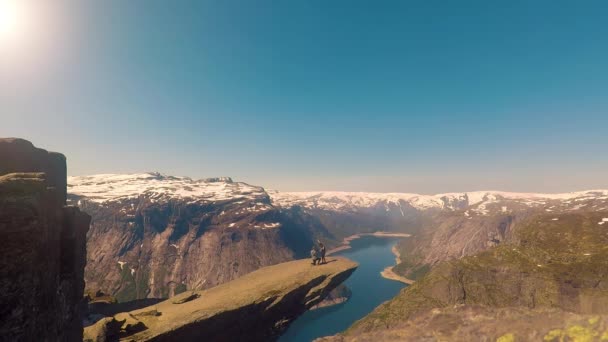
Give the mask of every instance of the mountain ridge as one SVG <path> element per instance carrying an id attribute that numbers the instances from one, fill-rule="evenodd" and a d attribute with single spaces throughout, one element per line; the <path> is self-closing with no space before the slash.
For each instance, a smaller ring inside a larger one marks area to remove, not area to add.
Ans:
<path id="1" fill-rule="evenodd" d="M 196 199 L 209 202 L 225 200 L 229 196 L 245 198 L 268 195 L 275 204 L 286 207 L 296 205 L 329 209 L 341 209 L 347 207 L 368 207 L 383 202 L 397 204 L 406 203 L 417 209 L 459 209 L 454 204 L 476 205 L 485 201 L 500 199 L 528 201 L 529 205 L 544 200 L 569 200 L 596 197 L 608 200 L 608 189 L 596 189 L 559 193 L 513 192 L 498 190 L 488 190 L 442 193 L 430 195 L 402 192 L 369 192 L 323 191 L 284 192 L 276 190 L 270 190 L 243 182 L 234 182 L 231 177 L 217 177 L 197 179 L 186 177 L 165 175 L 157 172 L 121 174 L 100 174 L 68 177 L 68 191 L 73 195 L 85 197 L 90 200 L 100 203 L 134 197 L 146 193 L 166 196 L 172 190 L 175 197 Z M 120 191 L 115 187 L 123 187 Z"/>

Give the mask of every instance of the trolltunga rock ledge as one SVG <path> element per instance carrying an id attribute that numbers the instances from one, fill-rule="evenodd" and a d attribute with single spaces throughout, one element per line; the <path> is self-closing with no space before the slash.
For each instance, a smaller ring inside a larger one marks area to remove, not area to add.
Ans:
<path id="1" fill-rule="evenodd" d="M 110 341 L 114 340 L 137 341 L 197 341 L 201 340 L 218 341 L 264 341 L 275 340 L 296 317 L 321 301 L 330 291 L 349 277 L 358 266 L 355 262 L 342 258 L 331 258 L 327 264 L 319 266 L 312 266 L 309 260 L 297 260 L 263 268 L 230 282 L 202 291 L 189 291 L 152 306 L 104 319 L 85 329 L 85 341 Z"/>

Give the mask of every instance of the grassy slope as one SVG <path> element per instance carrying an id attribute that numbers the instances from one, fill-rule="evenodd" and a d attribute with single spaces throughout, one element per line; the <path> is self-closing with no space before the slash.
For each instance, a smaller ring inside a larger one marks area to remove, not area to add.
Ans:
<path id="1" fill-rule="evenodd" d="M 382 305 L 369 315 L 355 324 L 347 331 L 348 335 L 390 327 L 400 323 L 425 309 L 446 307 L 455 304 L 478 304 L 494 307 L 521 306 L 526 307 L 553 307 L 586 314 L 608 314 L 608 226 L 598 224 L 608 213 L 596 213 L 581 212 L 557 216 L 553 215 L 541 215 L 530 220 L 516 231 L 516 242 L 510 245 L 503 245 L 476 255 L 438 265 L 411 287 L 407 288 L 392 300 Z"/>

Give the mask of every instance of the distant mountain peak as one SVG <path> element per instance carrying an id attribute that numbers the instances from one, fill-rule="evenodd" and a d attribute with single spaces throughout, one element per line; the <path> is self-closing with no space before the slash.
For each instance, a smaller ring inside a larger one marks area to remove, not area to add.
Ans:
<path id="1" fill-rule="evenodd" d="M 114 201 L 137 197 L 145 195 L 157 200 L 176 198 L 189 199 L 200 202 L 210 202 L 243 198 L 244 199 L 254 199 L 268 196 L 263 188 L 254 186 L 241 182 L 235 182 L 229 177 L 217 177 L 197 180 L 187 177 L 181 177 L 165 175 L 158 172 L 150 172 L 134 174 L 104 174 L 68 177 L 68 192 L 72 195 L 83 197 L 91 201 L 100 203 L 108 201 Z"/>
<path id="2" fill-rule="evenodd" d="M 347 211 L 378 206 L 385 206 L 388 210 L 391 205 L 401 208 L 402 205 L 413 207 L 418 210 L 437 209 L 455 210 L 478 206 L 480 213 L 487 213 L 486 205 L 496 204 L 505 201 L 517 202 L 522 205 L 532 207 L 544 205 L 551 201 L 558 201 L 568 204 L 589 200 L 600 200 L 605 203 L 608 199 L 608 190 L 590 190 L 586 191 L 553 194 L 533 193 L 521 193 L 498 191 L 479 191 L 456 193 L 447 193 L 432 195 L 424 195 L 408 193 L 377 193 L 355 192 L 281 192 L 275 191 L 269 192 L 275 204 L 286 207 L 297 205 L 304 207 L 330 210 Z"/>

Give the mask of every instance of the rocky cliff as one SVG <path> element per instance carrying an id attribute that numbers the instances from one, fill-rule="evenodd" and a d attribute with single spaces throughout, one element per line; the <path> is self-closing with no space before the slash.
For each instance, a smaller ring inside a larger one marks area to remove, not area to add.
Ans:
<path id="1" fill-rule="evenodd" d="M 66 161 L 63 155 L 36 148 L 29 142 L 19 139 L 0 139 L 0 241 L 0 323 L 0 337 L 8 341 L 77 341 L 82 339 L 82 302 L 84 286 L 83 275 L 86 254 L 85 239 L 90 217 L 73 207 L 66 206 Z"/>
<path id="2" fill-rule="evenodd" d="M 271 341 L 276 339 L 296 317 L 320 302 L 329 292 L 348 278 L 356 268 L 357 264 L 345 258 L 331 258 L 327 264 L 313 267 L 308 260 L 299 260 L 262 268 L 230 282 L 202 291 L 189 291 L 152 306 L 106 318 L 85 329 L 85 341 L 111 341 L 115 340 L 136 341 Z"/>
<path id="3" fill-rule="evenodd" d="M 188 290 L 200 290 L 230 281 L 262 267 L 307 256 L 310 247 L 317 238 L 332 242 L 333 236 L 321 226 L 296 209 L 281 210 L 273 205 L 263 188 L 225 178 L 194 180 L 189 178 L 166 176 L 156 173 L 129 175 L 101 175 L 69 178 L 69 200 L 91 215 L 93 219 L 87 238 L 88 253 L 85 277 L 88 289 L 95 291 L 100 290 L 115 297 L 121 302 L 144 298 L 167 298 Z"/>

